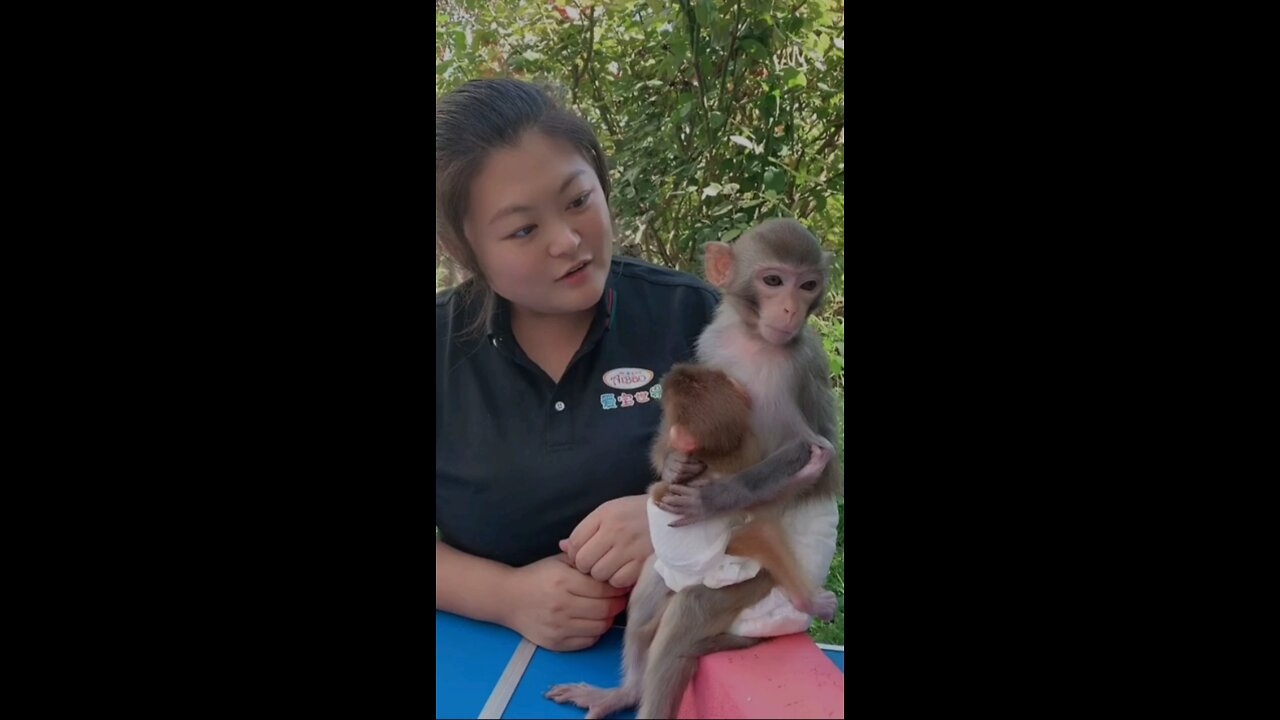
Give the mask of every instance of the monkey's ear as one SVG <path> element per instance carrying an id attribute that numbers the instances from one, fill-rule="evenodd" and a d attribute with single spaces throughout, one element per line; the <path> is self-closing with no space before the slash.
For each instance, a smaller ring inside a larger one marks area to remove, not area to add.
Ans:
<path id="1" fill-rule="evenodd" d="M 679 452 L 686 454 L 691 454 L 695 452 L 697 448 L 697 444 L 694 438 L 679 424 L 671 425 L 669 436 L 669 443 L 671 447 Z"/>
<path id="2" fill-rule="evenodd" d="M 822 253 L 823 261 L 823 267 L 827 269 L 832 268 L 834 261 L 834 253 L 829 251 Z"/>
<path id="3" fill-rule="evenodd" d="M 706 243 L 705 250 L 705 269 L 707 280 L 714 286 L 721 288 L 725 287 L 731 278 L 733 266 L 733 252 L 730 246 L 724 243 L 715 241 Z"/>

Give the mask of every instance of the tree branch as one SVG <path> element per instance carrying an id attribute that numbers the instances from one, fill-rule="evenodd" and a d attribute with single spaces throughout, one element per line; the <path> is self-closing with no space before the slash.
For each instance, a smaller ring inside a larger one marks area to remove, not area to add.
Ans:
<path id="1" fill-rule="evenodd" d="M 703 123 L 706 130 L 708 143 L 711 142 L 709 115 L 709 111 L 706 100 L 706 84 L 701 69 L 700 57 L 698 50 L 698 39 L 699 35 L 697 21 L 689 0 L 681 0 L 681 5 L 685 12 L 686 18 L 686 25 L 690 38 L 690 47 L 695 76 L 698 86 L 700 102 L 703 112 Z"/>
<path id="2" fill-rule="evenodd" d="M 620 134 L 605 104 L 603 96 L 600 90 L 600 84 L 593 65 L 594 51 L 594 32 L 595 28 L 594 5 L 588 8 L 586 13 L 588 18 L 588 39 L 587 56 L 585 60 L 586 71 L 591 79 L 592 91 L 592 96 L 598 111 L 610 134 L 616 140 L 621 138 Z"/>
<path id="3" fill-rule="evenodd" d="M 735 9 L 735 17 L 733 25 L 733 31 L 729 48 L 722 66 L 721 79 L 720 79 L 722 90 L 728 76 L 730 64 L 733 60 L 736 45 L 740 31 L 739 22 L 740 22 L 741 0 L 737 1 Z"/>

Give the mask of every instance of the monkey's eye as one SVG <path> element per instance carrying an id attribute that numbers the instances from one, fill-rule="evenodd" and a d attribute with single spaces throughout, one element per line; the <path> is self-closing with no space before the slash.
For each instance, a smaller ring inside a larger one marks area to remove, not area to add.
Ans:
<path id="1" fill-rule="evenodd" d="M 519 239 L 527 238 L 533 231 L 537 227 L 534 225 L 529 225 L 518 229 L 508 237 Z"/>
<path id="2" fill-rule="evenodd" d="M 770 287 L 777 287 L 782 285 L 783 283 L 782 279 L 776 275 L 767 275 L 763 277 L 763 282 Z"/>
<path id="3" fill-rule="evenodd" d="M 817 282 L 811 280 L 801 285 L 802 289 L 809 291 L 814 291 L 817 287 Z"/>
<path id="4" fill-rule="evenodd" d="M 591 193 L 589 190 L 573 200 L 569 205 L 569 209 L 578 209 L 585 206 L 590 197 Z"/>

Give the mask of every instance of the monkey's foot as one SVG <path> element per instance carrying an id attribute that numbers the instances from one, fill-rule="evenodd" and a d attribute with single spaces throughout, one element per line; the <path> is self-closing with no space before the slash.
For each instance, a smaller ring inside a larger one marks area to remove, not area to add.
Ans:
<path id="1" fill-rule="evenodd" d="M 571 703 L 578 707 L 587 709 L 586 718 L 602 718 L 618 710 L 636 705 L 639 701 L 638 695 L 626 692 L 624 687 L 605 689 L 582 683 L 554 685 L 544 696 L 560 704 Z"/>
<path id="2" fill-rule="evenodd" d="M 811 606 L 810 614 L 824 621 L 831 621 L 834 617 L 838 604 L 838 600 L 835 594 L 827 589 L 814 596 L 811 602 Z"/>

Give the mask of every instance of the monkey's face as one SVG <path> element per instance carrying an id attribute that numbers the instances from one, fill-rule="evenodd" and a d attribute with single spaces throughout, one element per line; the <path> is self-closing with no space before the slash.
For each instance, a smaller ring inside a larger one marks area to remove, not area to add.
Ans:
<path id="1" fill-rule="evenodd" d="M 610 265 L 613 237 L 608 205 L 591 164 L 570 143 L 530 131 L 514 146 L 491 153 L 470 187 L 470 203 L 464 229 L 484 274 L 495 292 L 523 309 L 542 314 L 561 314 L 583 311 L 595 305 L 601 297 Z"/>
<path id="2" fill-rule="evenodd" d="M 833 256 L 822 251 L 819 241 L 800 222 L 785 218 L 772 218 L 761 223 L 744 234 L 733 247 L 713 241 L 705 246 L 707 279 L 726 293 L 726 300 L 739 316 L 748 332 L 771 344 L 782 346 L 791 343 L 803 328 L 807 316 L 821 305 L 827 276 Z"/>
<path id="3" fill-rule="evenodd" d="M 824 277 L 821 271 L 797 269 L 785 265 L 773 264 L 757 268 L 751 280 L 751 292 L 756 301 L 757 315 L 756 328 L 763 339 L 774 345 L 784 345 L 790 343 L 802 329 L 809 314 L 816 305 L 824 286 Z"/>

